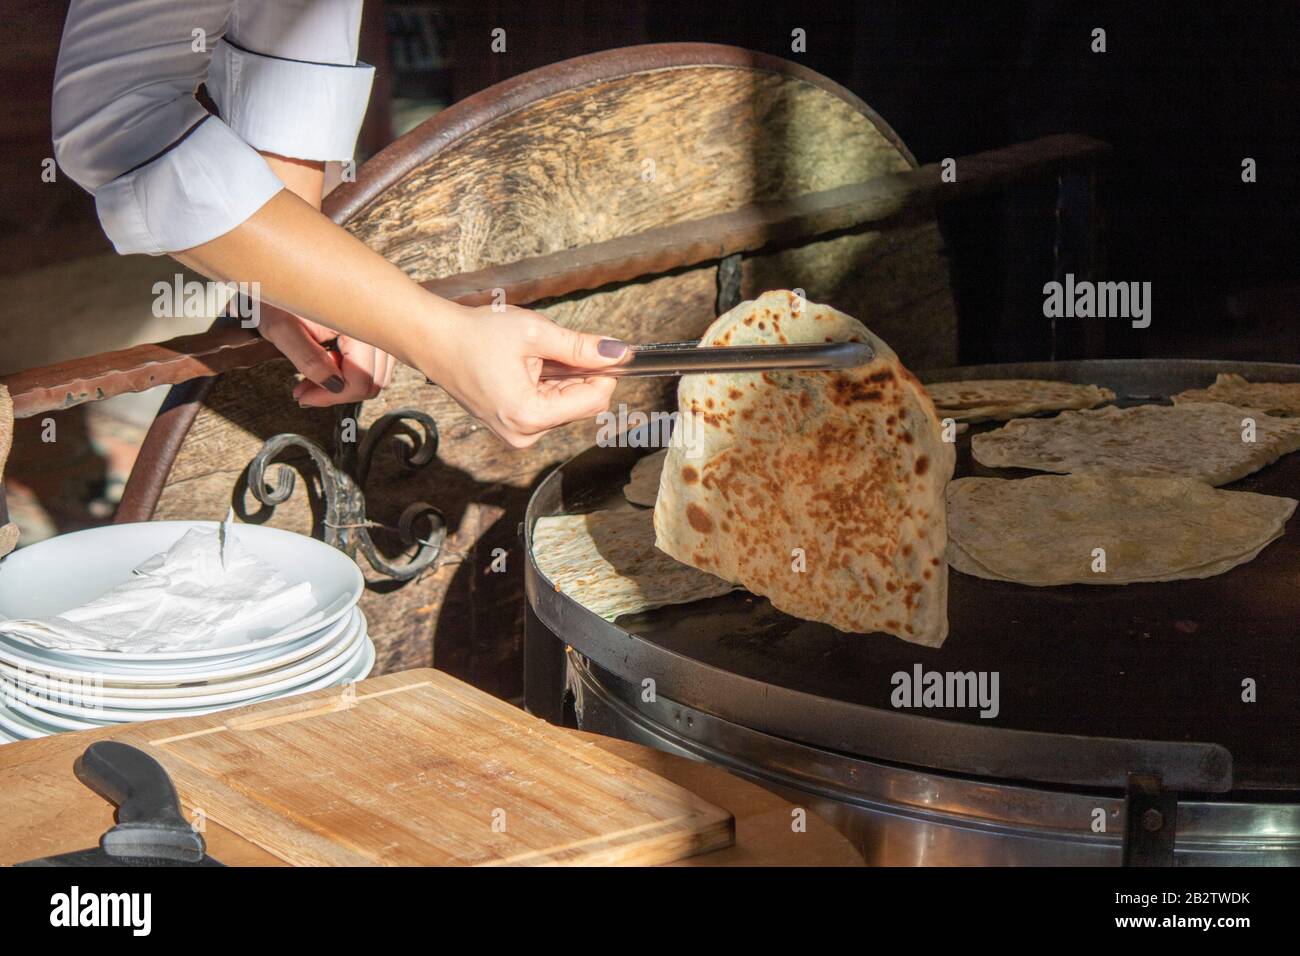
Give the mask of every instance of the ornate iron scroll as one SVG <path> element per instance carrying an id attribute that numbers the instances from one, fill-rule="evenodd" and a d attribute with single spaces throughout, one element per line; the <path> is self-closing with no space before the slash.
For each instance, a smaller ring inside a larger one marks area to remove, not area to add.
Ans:
<path id="1" fill-rule="evenodd" d="M 408 407 L 388 412 L 376 420 L 359 443 L 356 439 L 362 403 L 354 403 L 335 407 L 335 453 L 332 458 L 314 441 L 298 434 L 284 433 L 270 437 L 250 462 L 248 483 L 251 492 L 261 504 L 273 508 L 289 500 L 295 486 L 295 471 L 286 464 L 278 464 L 269 482 L 267 469 L 281 453 L 292 446 L 308 453 L 319 473 L 324 504 L 323 541 L 355 558 L 359 549 L 374 570 L 387 577 L 403 581 L 413 579 L 437 560 L 447 536 L 443 515 L 428 503 L 416 502 L 405 508 L 395 529 L 406 546 L 420 545 L 411 558 L 393 563 L 378 553 L 370 533 L 371 528 L 387 527 L 367 518 L 363 489 L 380 442 L 400 423 L 417 424 L 419 436 L 412 442 L 395 435 L 390 443 L 400 463 L 411 471 L 429 465 L 437 454 L 439 438 L 435 420 L 425 413 Z"/>

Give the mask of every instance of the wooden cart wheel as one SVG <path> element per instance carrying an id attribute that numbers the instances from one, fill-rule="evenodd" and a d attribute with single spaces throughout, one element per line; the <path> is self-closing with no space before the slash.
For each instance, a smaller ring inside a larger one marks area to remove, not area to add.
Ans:
<path id="1" fill-rule="evenodd" d="M 708 44 L 662 44 L 612 50 L 555 64 L 499 84 L 447 109 L 383 150 L 326 201 L 326 213 L 418 280 L 456 274 L 728 211 L 753 202 L 789 198 L 916 167 L 915 160 L 886 124 L 852 93 L 798 64 L 738 49 Z M 380 651 L 376 673 L 435 663 L 504 697 L 516 696 L 524 608 L 518 528 L 530 490 L 543 471 L 594 442 L 596 424 L 585 421 L 554 431 L 527 452 L 508 449 L 415 371 L 400 366 L 389 389 L 363 409 L 362 429 L 394 408 L 418 408 L 434 416 L 441 441 L 435 462 L 413 471 L 381 448 L 365 486 L 370 518 L 394 526 L 410 503 L 427 501 L 444 515 L 448 534 L 442 565 L 411 581 L 370 588 L 361 603 Z M 247 464 L 268 437 L 297 431 L 332 451 L 334 416 L 329 411 L 300 409 L 289 395 L 295 373 L 281 361 L 177 387 L 151 430 L 127 490 L 118 520 L 222 517 L 232 505 L 239 517 L 308 533 L 321 531 L 318 485 L 305 457 L 297 492 L 271 512 L 247 491 Z M 854 233 L 744 258 L 740 271 L 741 298 L 775 287 L 797 288 L 862 319 L 914 367 L 955 365 L 956 323 L 946 262 L 933 218 L 879 232 Z M 696 337 L 717 313 L 719 268 L 711 264 L 534 305 L 563 325 L 639 342 Z M 664 379 L 622 383 L 614 400 L 643 411 L 668 407 L 672 386 Z"/>

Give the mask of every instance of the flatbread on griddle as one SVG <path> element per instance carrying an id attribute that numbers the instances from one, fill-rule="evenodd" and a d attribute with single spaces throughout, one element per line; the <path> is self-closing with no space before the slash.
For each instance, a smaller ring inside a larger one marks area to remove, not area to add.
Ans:
<path id="1" fill-rule="evenodd" d="M 672 559 L 654 546 L 653 514 L 647 509 L 597 511 L 590 514 L 539 518 L 534 526 L 532 551 L 540 569 L 557 589 L 610 622 L 623 614 L 725 594 L 735 589 L 735 585 Z"/>
<path id="2" fill-rule="evenodd" d="M 980 577 L 1037 586 L 1074 584 L 1111 585 L 1210 577 L 1249 561 L 1280 536 L 1297 503 L 1295 499 L 1216 489 L 1194 479 L 1117 477 L 1097 475 L 1045 475 L 1022 479 L 962 478 L 948 486 L 949 562 L 955 570 Z M 1104 549 L 1105 572 L 1094 572 L 1095 548 Z"/>
<path id="3" fill-rule="evenodd" d="M 1112 406 L 1086 411 L 1066 411 L 1050 419 L 1016 419 L 1001 428 L 972 437 L 974 460 L 989 467 L 1013 467 L 1060 473 L 1090 473 L 1150 477 L 1191 477 L 1215 486 L 1238 480 L 1300 447 L 1300 423 L 1221 403 L 1188 403 L 1175 406 L 1142 405 L 1123 409 Z M 1244 441 L 1246 418 L 1254 423 L 1254 441 Z"/>
<path id="4" fill-rule="evenodd" d="M 958 421 L 975 422 L 1007 419 L 1044 412 L 1092 408 L 1115 399 L 1114 391 L 1094 385 L 1032 379 L 1007 379 L 1003 380 L 978 380 L 932 383 L 925 386 L 933 401 L 940 419 L 950 417 Z"/>
<path id="5" fill-rule="evenodd" d="M 1270 415 L 1282 417 L 1300 417 L 1300 383 L 1251 383 L 1240 375 L 1229 373 L 1220 373 L 1213 384 L 1205 389 L 1187 390 L 1171 397 L 1175 405 L 1196 402 L 1220 402 L 1250 409 L 1256 409 Z"/>
<path id="6" fill-rule="evenodd" d="M 873 346 L 877 358 L 862 368 L 832 371 L 697 375 L 684 377 L 678 394 L 680 418 L 664 469 L 654 513 L 658 547 L 679 560 L 743 585 L 792 616 L 827 623 L 846 632 L 885 632 L 926 646 L 942 645 L 947 633 L 944 490 L 954 465 L 954 446 L 941 440 L 939 420 L 925 391 L 888 346 L 858 321 L 827 306 L 808 302 L 779 290 L 741 304 L 717 319 L 704 335 L 700 346 L 861 341 Z"/>
<path id="7" fill-rule="evenodd" d="M 656 501 L 664 462 L 668 453 L 668 449 L 663 449 L 638 459 L 631 470 L 629 481 L 623 488 L 624 496 L 634 504 L 653 507 Z"/>

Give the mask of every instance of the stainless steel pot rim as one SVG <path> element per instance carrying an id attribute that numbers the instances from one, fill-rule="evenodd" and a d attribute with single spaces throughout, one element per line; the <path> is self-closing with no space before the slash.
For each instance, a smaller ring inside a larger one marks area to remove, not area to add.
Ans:
<path id="1" fill-rule="evenodd" d="M 596 695 L 602 704 L 674 748 L 757 781 L 796 790 L 870 811 L 1007 836 L 1066 841 L 1115 848 L 1123 843 L 1124 797 L 947 776 L 922 769 L 892 766 L 844 754 L 832 753 L 742 727 L 658 695 L 654 702 L 645 702 L 638 687 L 627 683 L 570 651 L 570 682 L 581 714 L 584 695 Z M 1180 801 L 1177 820 L 1178 850 L 1213 852 L 1233 850 L 1300 852 L 1300 804 L 1289 802 L 1210 800 L 1192 798 Z M 1098 810 L 1105 816 L 1106 832 L 1095 832 Z"/>

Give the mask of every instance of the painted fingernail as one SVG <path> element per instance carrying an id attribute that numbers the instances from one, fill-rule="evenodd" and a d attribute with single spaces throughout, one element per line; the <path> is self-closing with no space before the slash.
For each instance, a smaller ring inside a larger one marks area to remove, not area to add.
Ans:
<path id="1" fill-rule="evenodd" d="M 340 376 L 334 375 L 322 383 L 325 388 L 332 393 L 338 394 L 342 392 L 345 386 L 344 380 Z"/>
<path id="2" fill-rule="evenodd" d="M 624 354 L 627 349 L 627 344 L 621 341 L 612 339 L 602 339 L 598 345 L 598 351 L 601 356 L 609 358 L 616 358 Z"/>

